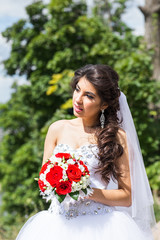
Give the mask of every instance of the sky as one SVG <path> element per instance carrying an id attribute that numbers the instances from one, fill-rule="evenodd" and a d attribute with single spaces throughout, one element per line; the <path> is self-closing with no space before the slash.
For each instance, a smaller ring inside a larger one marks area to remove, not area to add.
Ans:
<path id="1" fill-rule="evenodd" d="M 10 53 L 10 48 L 11 50 L 10 44 L 6 42 L 1 33 L 3 31 L 8 27 L 9 27 L 14 23 L 18 21 L 19 19 L 28 17 L 27 16 L 25 11 L 25 7 L 33 2 L 33 0 L 0 0 L 0 103 L 4 103 L 8 101 L 10 99 L 11 93 L 12 92 L 11 85 L 13 84 L 14 80 L 17 80 L 19 84 L 24 84 L 26 81 L 25 76 L 21 77 L 17 76 L 13 76 L 13 77 L 6 75 L 2 61 L 8 58 Z M 144 19 L 142 14 L 138 8 L 139 5 L 144 5 L 144 0 L 131 0 L 128 9 L 127 8 L 125 15 L 124 13 L 123 19 L 127 24 L 127 25 L 133 29 L 134 29 L 134 34 L 139 35 L 143 35 L 144 33 Z M 88 4 L 92 5 L 93 0 L 87 0 Z M 43 0 L 44 3 L 48 3 L 50 1 L 48 0 Z"/>

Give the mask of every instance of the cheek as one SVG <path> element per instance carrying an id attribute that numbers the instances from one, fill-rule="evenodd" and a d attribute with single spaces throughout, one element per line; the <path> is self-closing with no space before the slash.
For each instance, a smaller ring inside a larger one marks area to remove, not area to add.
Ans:
<path id="1" fill-rule="evenodd" d="M 91 112 L 99 112 L 100 110 L 100 104 L 91 102 L 90 101 L 86 101 L 85 107 L 87 111 L 88 110 Z"/>
<path id="2" fill-rule="evenodd" d="M 73 103 L 75 100 L 76 96 L 76 92 L 74 90 L 72 97 Z"/>

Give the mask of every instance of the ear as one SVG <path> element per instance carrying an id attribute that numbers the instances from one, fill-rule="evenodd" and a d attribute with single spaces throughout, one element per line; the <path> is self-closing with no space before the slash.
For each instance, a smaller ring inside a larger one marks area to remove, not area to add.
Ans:
<path id="1" fill-rule="evenodd" d="M 108 108 L 108 104 L 104 103 L 103 105 L 102 103 L 101 110 L 104 110 Z"/>

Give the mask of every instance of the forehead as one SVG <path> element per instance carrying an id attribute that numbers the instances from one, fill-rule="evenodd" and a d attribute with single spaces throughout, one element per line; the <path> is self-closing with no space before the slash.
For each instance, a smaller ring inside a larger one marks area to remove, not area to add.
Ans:
<path id="1" fill-rule="evenodd" d="M 92 83 L 91 83 L 84 77 L 80 78 L 80 79 L 77 84 L 80 88 L 80 89 L 84 91 L 88 91 L 93 93 L 96 94 L 97 92 L 95 88 Z"/>

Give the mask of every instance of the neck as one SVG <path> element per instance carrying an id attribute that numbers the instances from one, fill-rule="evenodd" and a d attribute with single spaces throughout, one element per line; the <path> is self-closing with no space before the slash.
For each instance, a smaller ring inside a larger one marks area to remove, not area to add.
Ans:
<path id="1" fill-rule="evenodd" d="M 95 128 L 96 130 L 98 126 L 97 121 L 92 121 L 94 120 L 90 121 L 82 118 L 78 118 L 77 120 L 82 126 L 84 130 L 84 131 L 88 132 L 89 131 L 90 132 L 95 130 Z"/>

